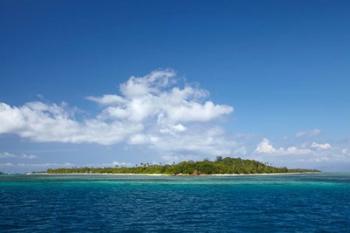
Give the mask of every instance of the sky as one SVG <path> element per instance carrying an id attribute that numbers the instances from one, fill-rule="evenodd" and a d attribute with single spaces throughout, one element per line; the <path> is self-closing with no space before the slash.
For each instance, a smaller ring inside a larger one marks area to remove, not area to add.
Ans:
<path id="1" fill-rule="evenodd" d="M 254 159 L 278 166 L 316 168 L 325 171 L 345 171 L 350 169 L 350 18 L 348 1 L 108 1 L 31 1 L 1 0 L 0 5 L 0 171 L 13 172 L 43 171 L 50 167 L 58 167 L 134 165 L 142 162 L 169 163 L 185 160 L 213 159 L 218 155 Z"/>

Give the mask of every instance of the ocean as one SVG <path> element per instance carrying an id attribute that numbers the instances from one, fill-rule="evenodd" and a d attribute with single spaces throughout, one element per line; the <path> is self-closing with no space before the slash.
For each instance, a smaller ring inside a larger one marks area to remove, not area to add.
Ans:
<path id="1" fill-rule="evenodd" d="M 318 174 L 257 176 L 212 177 L 172 177 L 97 175 L 64 175 L 60 176 L 34 175 L 0 175 L 0 232 L 23 232 L 27 233 L 42 232 L 70 232 L 74 233 L 85 232 L 252 232 L 338 232 L 350 232 L 350 174 L 322 173 Z"/>

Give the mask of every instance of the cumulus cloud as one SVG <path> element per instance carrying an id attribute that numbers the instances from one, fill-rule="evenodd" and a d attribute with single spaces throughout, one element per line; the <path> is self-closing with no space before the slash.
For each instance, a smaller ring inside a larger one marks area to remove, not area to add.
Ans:
<path id="1" fill-rule="evenodd" d="M 333 141 L 333 143 L 319 143 L 311 141 L 305 141 L 301 142 L 297 140 L 289 142 L 294 146 L 281 146 L 273 145 L 267 138 L 263 138 L 257 145 L 254 152 L 247 156 L 253 159 L 265 161 L 277 166 L 285 166 L 297 168 L 314 168 L 326 171 L 334 169 L 334 165 L 340 166 L 338 165 L 344 164 L 345 167 L 349 165 L 350 154 L 348 148 L 348 142 L 345 140 Z"/>
<path id="2" fill-rule="evenodd" d="M 205 90 L 186 85 L 184 87 L 174 86 L 174 81 L 170 81 L 176 76 L 174 72 L 170 70 L 163 71 L 155 71 L 150 74 L 143 77 L 132 77 L 126 82 L 120 85 L 120 89 L 121 95 L 106 95 L 99 97 L 90 96 L 88 99 L 107 106 L 104 110 L 98 117 L 101 119 L 124 120 L 132 122 L 143 122 L 152 118 L 156 119 L 158 124 L 174 124 L 190 122 L 208 122 L 229 113 L 233 112 L 233 106 L 215 104 L 211 101 L 207 100 L 209 93 Z"/>
<path id="3" fill-rule="evenodd" d="M 228 153 L 233 150 L 235 143 L 225 132 L 215 125 L 215 120 L 233 112 L 233 107 L 228 105 L 215 104 L 209 97 L 208 91 L 195 86 L 177 83 L 176 73 L 172 70 L 157 70 L 141 77 L 131 77 L 119 86 L 119 92 L 100 96 L 88 96 L 87 99 L 96 103 L 102 107 L 101 112 L 91 118 L 84 118 L 69 110 L 67 104 L 51 104 L 40 102 L 30 102 L 20 106 L 12 106 L 0 102 L 0 134 L 13 134 L 38 142 L 87 143 L 95 143 L 103 145 L 110 145 L 118 143 L 126 143 L 130 145 L 145 145 L 151 148 L 171 154 L 175 152 L 207 153 L 211 154 Z"/>
<path id="4" fill-rule="evenodd" d="M 257 145 L 256 152 L 261 153 L 272 153 L 276 152 L 276 149 L 271 145 L 269 140 L 267 138 L 263 138 L 261 142 Z"/>
<path id="5" fill-rule="evenodd" d="M 300 148 L 295 146 L 285 147 L 287 148 L 283 147 L 275 148 L 266 137 L 257 145 L 257 147 L 255 151 L 256 153 L 265 154 L 287 155 L 303 155 L 312 153 L 312 151 L 310 149 L 306 148 Z"/>
<path id="6" fill-rule="evenodd" d="M 322 150 L 327 150 L 331 148 L 332 146 L 328 143 L 321 144 L 319 143 L 314 142 L 311 144 L 311 148 Z"/>
<path id="7" fill-rule="evenodd" d="M 143 128 L 141 124 L 132 124 L 128 122 L 122 122 L 118 121 L 110 122 L 102 121 L 98 119 L 88 119 L 81 121 L 76 120 L 65 108 L 63 105 L 51 104 L 47 104 L 40 102 L 31 102 L 19 107 L 14 106 L 10 106 L 4 103 L 0 103 L 0 122 L 3 122 L 0 126 L 0 133 L 12 133 L 24 138 L 28 138 L 34 141 L 41 142 L 56 142 L 79 143 L 96 143 L 108 145 L 121 141 L 127 136 L 135 132 L 139 131 Z"/>

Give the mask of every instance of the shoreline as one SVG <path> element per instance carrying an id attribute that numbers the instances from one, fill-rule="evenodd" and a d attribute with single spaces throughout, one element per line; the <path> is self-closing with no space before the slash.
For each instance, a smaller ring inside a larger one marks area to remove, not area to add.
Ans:
<path id="1" fill-rule="evenodd" d="M 150 174 L 138 173 L 28 173 L 25 175 L 37 175 L 58 176 L 75 176 L 79 175 L 84 176 L 94 175 L 99 176 L 149 176 L 160 177 L 164 176 L 169 177 L 224 177 L 245 176 L 273 176 L 288 175 L 292 175 L 313 174 L 317 174 L 322 172 L 291 172 L 289 173 L 265 173 L 243 174 L 204 174 L 198 175 L 180 174 L 176 175 L 168 174 L 156 174 L 148 173 Z"/>

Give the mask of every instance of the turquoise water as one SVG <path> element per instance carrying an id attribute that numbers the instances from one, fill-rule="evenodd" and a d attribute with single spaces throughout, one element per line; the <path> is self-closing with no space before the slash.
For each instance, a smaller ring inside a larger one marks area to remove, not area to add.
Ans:
<path id="1" fill-rule="evenodd" d="M 135 176 L 29 176 L 0 176 L 0 232 L 163 232 L 324 232 L 350 232 L 350 174 L 313 174 L 311 175 L 252 176 L 226 177 L 157 177 Z"/>

